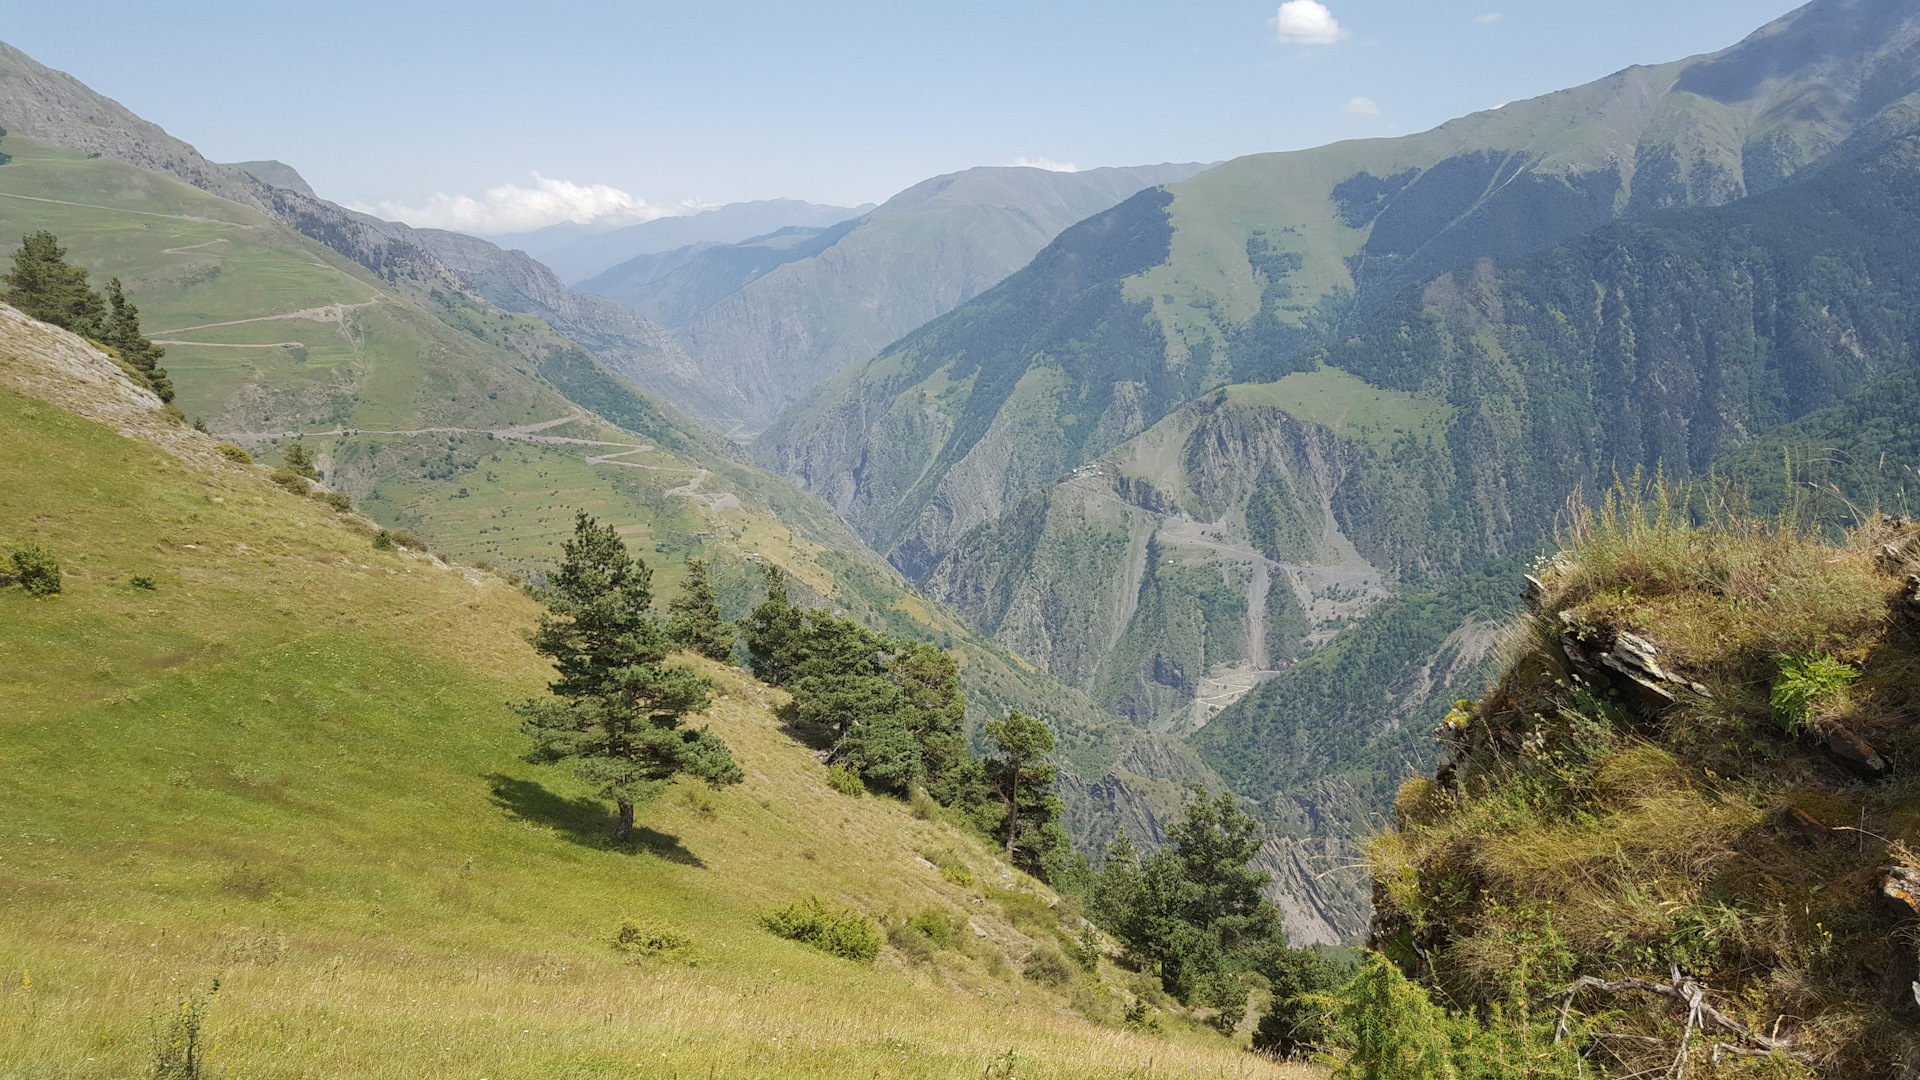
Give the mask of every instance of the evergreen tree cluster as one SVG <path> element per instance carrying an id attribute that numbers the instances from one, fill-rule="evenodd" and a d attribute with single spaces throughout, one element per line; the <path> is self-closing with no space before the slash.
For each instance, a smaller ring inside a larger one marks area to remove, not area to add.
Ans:
<path id="1" fill-rule="evenodd" d="M 1092 878 L 1088 906 L 1091 917 L 1123 945 L 1128 955 L 1159 976 L 1167 990 L 1189 1005 L 1213 1007 L 1224 1026 L 1244 1016 L 1249 993 L 1244 975 L 1259 974 L 1274 987 L 1275 1010 L 1262 1025 L 1261 1049 L 1290 1054 L 1327 1038 L 1318 1008 L 1300 1005 L 1298 998 L 1330 989 L 1336 982 L 1333 966 L 1318 954 L 1288 946 L 1278 909 L 1259 892 L 1271 876 L 1250 866 L 1265 839 L 1257 821 L 1241 810 L 1230 791 L 1212 798 L 1197 785 L 1183 821 L 1168 826 L 1169 845 L 1143 859 L 1124 833 L 1109 847 L 1102 870 Z"/>
<path id="2" fill-rule="evenodd" d="M 789 689 L 793 699 L 791 721 L 815 733 L 828 749 L 828 762 L 853 769 L 871 788 L 903 796 L 917 787 L 1003 844 L 1011 861 L 1030 872 L 1057 882 L 1076 865 L 1070 841 L 1061 822 L 1062 803 L 1052 790 L 1057 768 L 1047 760 L 1056 743 L 1045 723 L 1016 711 L 986 724 L 986 734 L 999 753 L 983 761 L 967 745 L 965 697 L 958 685 L 958 665 L 951 655 L 925 642 L 897 640 L 822 610 L 800 610 L 792 602 L 781 570 L 766 567 L 768 598 L 743 621 L 741 637 L 749 653 L 751 670 L 763 681 Z"/>
<path id="3" fill-rule="evenodd" d="M 126 297 L 118 277 L 109 280 L 104 297 L 90 288 L 88 271 L 66 262 L 66 251 L 51 232 L 41 231 L 23 237 L 21 247 L 12 255 L 12 269 L 0 278 L 5 287 L 0 298 L 31 317 L 57 326 L 103 345 L 136 382 L 151 390 L 165 402 L 171 402 L 175 393 L 166 371 L 158 365 L 166 352 L 141 334 L 137 309 Z"/>
<path id="4" fill-rule="evenodd" d="M 550 686 L 552 696 L 515 705 L 534 744 L 527 760 L 538 763 L 574 762 L 575 774 L 596 786 L 601 797 L 616 803 L 619 819 L 616 837 L 625 841 L 632 833 L 635 806 L 650 801 L 678 776 L 700 779 L 715 787 L 742 782 L 744 775 L 725 744 L 708 730 L 684 727 L 684 716 L 709 706 L 711 681 L 696 672 L 662 665 L 675 646 L 665 626 L 651 616 L 651 569 L 630 554 L 611 525 L 603 525 L 582 511 L 577 515 L 574 535 L 565 543 L 562 566 L 550 579 L 544 598 L 551 612 L 529 638 L 537 651 L 553 660 L 559 676 Z"/>

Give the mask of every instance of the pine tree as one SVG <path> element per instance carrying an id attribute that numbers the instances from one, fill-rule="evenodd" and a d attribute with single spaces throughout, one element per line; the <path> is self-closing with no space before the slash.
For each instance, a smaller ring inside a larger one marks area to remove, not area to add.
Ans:
<path id="1" fill-rule="evenodd" d="M 672 647 L 659 623 L 651 617 L 651 573 L 644 562 L 631 557 L 611 525 L 600 525 L 583 511 L 577 515 L 575 534 L 564 546 L 562 567 L 551 578 L 546 599 L 551 612 L 529 639 L 538 652 L 552 659 L 560 677 L 550 685 L 553 700 L 532 700 L 513 707 L 527 718 L 523 728 L 535 744 L 527 760 L 543 763 L 573 760 L 577 776 L 596 785 L 601 796 L 615 803 L 619 812 L 618 840 L 632 835 L 634 807 L 655 797 L 677 775 L 689 775 L 717 786 L 741 782 L 743 775 L 725 744 L 706 729 L 683 729 L 683 715 L 708 707 L 711 682 L 694 672 L 660 666 Z"/>
<path id="2" fill-rule="evenodd" d="M 1259 822 L 1240 810 L 1232 793 L 1224 790 L 1211 801 L 1204 786 L 1195 785 L 1183 820 L 1168 827 L 1167 833 L 1173 853 L 1178 857 L 1189 894 L 1181 916 L 1217 937 L 1223 952 L 1233 952 L 1243 939 L 1272 939 L 1276 913 L 1260 892 L 1272 876 L 1249 865 L 1265 842 Z"/>
<path id="3" fill-rule="evenodd" d="M 775 686 L 784 685 L 793 675 L 800 658 L 799 652 L 804 643 L 804 627 L 800 612 L 791 604 L 785 584 L 785 577 L 778 567 L 768 564 L 764 569 L 768 592 L 768 600 L 755 607 L 742 628 L 741 636 L 750 654 L 750 664 L 753 674 L 762 681 Z"/>
<path id="4" fill-rule="evenodd" d="M 143 377 L 147 385 L 165 402 L 173 401 L 174 391 L 167 372 L 157 365 L 166 350 L 155 345 L 141 333 L 137 308 L 126 299 L 119 278 L 110 279 L 106 292 L 108 309 L 101 324 L 101 341 L 116 350 L 123 365 L 131 368 Z"/>
<path id="5" fill-rule="evenodd" d="M 86 337 L 99 338 L 106 308 L 99 295 L 89 288 L 87 270 L 66 263 L 66 252 L 52 233 L 43 230 L 23 237 L 21 247 L 12 255 L 12 270 L 0 278 L 6 286 L 4 300 L 30 317 L 50 323 Z"/>
<path id="6" fill-rule="evenodd" d="M 1005 848 L 1009 859 L 1038 874 L 1043 862 L 1066 834 L 1058 822 L 1064 807 L 1051 790 L 1058 768 L 1045 760 L 1055 747 L 1054 738 L 1044 723 L 1012 709 L 1004 719 L 988 721 L 985 731 L 998 750 L 998 756 L 986 763 L 988 776 L 1004 807 Z"/>
<path id="7" fill-rule="evenodd" d="M 668 635 L 675 644 L 712 660 L 723 662 L 731 661 L 736 635 L 735 627 L 721 618 L 717 598 L 704 561 L 696 559 L 689 562 L 681 594 L 669 603 Z"/>
<path id="8" fill-rule="evenodd" d="M 929 789 L 947 786 L 943 781 L 969 757 L 965 733 L 965 698 L 958 686 L 958 665 L 950 654 L 925 642 L 907 642 L 888 663 L 888 671 L 903 693 L 908 711 L 905 718 L 920 748 Z"/>

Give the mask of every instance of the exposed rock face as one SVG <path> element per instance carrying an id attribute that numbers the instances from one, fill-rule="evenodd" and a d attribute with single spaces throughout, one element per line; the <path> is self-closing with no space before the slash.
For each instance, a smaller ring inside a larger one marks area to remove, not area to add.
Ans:
<path id="1" fill-rule="evenodd" d="M 292 166 L 276 160 L 262 160 L 248 162 L 226 163 L 225 167 L 238 170 L 272 187 L 287 189 L 311 198 L 318 198 L 317 193 Z"/>
<path id="2" fill-rule="evenodd" d="M 0 42 L 0 125 L 34 140 L 95 155 L 110 157 L 174 176 L 234 201 L 264 209 L 257 182 L 240 171 L 205 160 L 195 149 L 112 100 L 98 94 L 68 74 L 45 67 L 9 45 Z"/>
<path id="3" fill-rule="evenodd" d="M 1301 422 L 1273 407 L 1235 404 L 1216 394 L 1177 413 L 1109 457 L 1072 473 L 962 536 L 925 577 L 922 584 L 978 628 L 1144 729 L 1189 731 L 1328 636 L 1341 621 L 1364 610 L 1383 593 L 1383 581 L 1346 543 L 1331 507 L 1351 454 L 1326 428 Z M 1293 524 L 1287 537 L 1249 535 L 1248 506 L 1257 499 Z M 1204 711 L 1193 705 L 1205 693 Z"/>

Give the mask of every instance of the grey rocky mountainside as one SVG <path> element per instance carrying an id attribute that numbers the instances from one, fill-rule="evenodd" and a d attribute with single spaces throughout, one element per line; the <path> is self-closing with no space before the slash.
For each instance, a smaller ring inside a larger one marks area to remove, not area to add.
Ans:
<path id="1" fill-rule="evenodd" d="M 823 233 L 830 242 L 797 258 L 739 277 L 740 287 L 717 294 L 709 285 L 682 287 L 675 279 L 706 275 L 723 255 L 709 250 L 693 263 L 649 283 L 648 295 L 667 293 L 699 297 L 693 305 L 678 300 L 672 332 L 702 371 L 746 400 L 739 427 L 748 435 L 762 429 L 792 403 L 849 363 L 866 359 L 905 333 L 969 300 L 1021 267 L 1065 228 L 1146 188 L 1195 175 L 1204 165 L 1170 165 L 1100 169 L 1069 173 L 1029 168 L 979 168 L 922 181 L 863 216 Z M 638 302 L 619 266 L 596 277 L 593 287 Z"/>

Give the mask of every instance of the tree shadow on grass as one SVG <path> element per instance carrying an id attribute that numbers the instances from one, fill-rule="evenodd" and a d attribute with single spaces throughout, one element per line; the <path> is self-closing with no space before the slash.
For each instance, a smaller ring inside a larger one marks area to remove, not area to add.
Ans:
<path id="1" fill-rule="evenodd" d="M 773 708 L 773 712 L 780 723 L 780 731 L 795 741 L 816 752 L 830 749 L 837 740 L 837 734 L 823 725 L 802 719 L 796 704 L 790 701 Z"/>
<path id="2" fill-rule="evenodd" d="M 567 797 L 553 792 L 537 782 L 496 774 L 486 775 L 494 804 L 519 821 L 553 829 L 575 843 L 598 850 L 635 854 L 644 851 L 675 864 L 704 868 L 706 863 L 682 845 L 678 837 L 636 824 L 631 838 L 623 843 L 615 839 L 616 818 L 607 805 L 596 799 Z"/>

